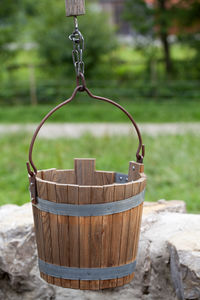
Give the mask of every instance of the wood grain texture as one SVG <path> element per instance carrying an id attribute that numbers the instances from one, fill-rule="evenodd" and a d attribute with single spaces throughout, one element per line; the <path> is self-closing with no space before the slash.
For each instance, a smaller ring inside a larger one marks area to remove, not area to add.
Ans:
<path id="1" fill-rule="evenodd" d="M 56 169 L 54 168 L 50 169 L 44 170 L 42 172 L 42 179 L 48 181 L 53 181 L 53 177 L 56 171 Z"/>
<path id="2" fill-rule="evenodd" d="M 90 245 L 90 267 L 93 268 L 100 268 L 101 266 L 102 236 L 102 221 L 103 217 L 101 216 L 90 217 L 91 234 Z M 103 201 L 103 187 L 101 186 L 95 186 L 91 187 L 91 203 L 95 204 L 104 202 Z M 90 282 L 90 289 L 93 290 L 99 290 L 100 286 L 100 282 L 99 280 L 93 281 L 95 280 L 91 281 Z"/>
<path id="3" fill-rule="evenodd" d="M 40 241 L 42 244 L 43 242 L 44 254 L 44 258 L 43 256 L 44 261 L 51 263 L 52 261 L 52 250 L 51 237 L 51 233 L 50 220 L 49 213 L 42 211 L 41 210 L 39 214 L 41 225 L 42 231 L 42 235 Z M 38 196 L 43 199 L 48 199 L 47 188 L 47 183 L 46 183 L 41 180 L 37 180 L 37 188 Z M 52 277 L 47 275 L 45 275 L 45 278 L 43 277 L 48 283 L 54 283 L 54 281 Z"/>
<path id="4" fill-rule="evenodd" d="M 129 165 L 128 180 L 131 181 L 133 180 L 134 181 L 138 180 L 141 176 L 140 177 L 141 169 L 142 169 L 144 165 L 140 163 L 137 163 L 133 161 L 131 161 L 130 160 Z"/>
<path id="5" fill-rule="evenodd" d="M 67 216 L 60 216 L 59 214 L 58 219 L 58 234 L 59 246 L 60 264 L 61 266 L 65 266 L 69 267 L 70 265 L 70 251 L 69 246 L 70 242 L 69 237 L 69 217 Z M 68 186 L 63 184 L 56 184 L 56 194 L 57 202 L 60 203 L 68 203 Z M 61 279 L 61 283 L 63 287 L 68 288 L 72 287 L 71 286 L 71 281 L 67 279 Z"/>
<path id="6" fill-rule="evenodd" d="M 90 217 L 79 217 L 79 227 L 80 235 L 79 239 L 80 261 L 80 268 L 90 268 L 90 253 L 91 247 L 90 249 L 91 238 Z M 79 204 L 90 204 L 91 202 L 91 187 L 89 186 L 79 186 Z M 80 289 L 89 289 L 90 287 L 90 281 L 82 280 L 80 280 Z"/>
<path id="7" fill-rule="evenodd" d="M 94 184 L 97 185 L 104 185 L 113 184 L 114 182 L 115 177 L 115 173 L 113 172 L 97 171 L 95 171 L 94 178 Z"/>
<path id="8" fill-rule="evenodd" d="M 57 183 L 64 184 L 75 184 L 75 174 L 74 170 L 56 170 L 55 175 L 55 177 L 53 181 Z"/>
<path id="9" fill-rule="evenodd" d="M 69 216 L 69 244 L 70 260 L 69 258 L 70 267 L 80 267 L 80 263 L 79 246 L 79 234 L 80 236 L 79 227 L 79 219 L 80 218 L 76 217 Z M 68 188 L 68 203 L 73 204 L 78 204 L 79 202 L 79 187 L 76 185 L 69 185 Z M 70 287 L 75 289 L 79 289 L 80 285 L 80 284 L 79 280 L 71 280 L 71 285 Z"/>
<path id="10" fill-rule="evenodd" d="M 40 211 L 35 207 L 33 207 L 37 244 L 39 257 L 43 260 L 57 265 L 81 268 L 103 268 L 123 265 L 132 262 L 136 259 L 140 230 L 143 204 L 130 210 L 112 215 L 89 217 L 81 217 L 59 216 Z M 115 172 L 95 171 L 95 159 L 75 159 L 75 170 L 61 170 L 51 169 L 38 172 L 37 179 L 37 184 L 38 196 L 43 199 L 60 203 L 81 204 L 90 204 L 112 202 L 126 199 L 143 191 L 146 185 L 146 177 L 144 173 L 144 165 L 133 162 L 130 162 L 129 169 L 129 182 L 122 184 L 114 184 Z M 96 290 L 121 286 L 130 282 L 134 276 L 134 273 L 128 276 L 121 278 L 106 280 L 71 280 L 52 277 L 41 273 L 41 277 L 48 282 L 64 287 L 78 289 Z"/>
<path id="11" fill-rule="evenodd" d="M 66 4 L 66 16 L 76 16 L 85 14 L 85 0 L 65 0 Z"/>
<path id="12" fill-rule="evenodd" d="M 119 261 L 119 265 L 122 265 L 127 263 L 127 258 L 126 256 L 128 243 L 129 235 L 130 217 L 130 210 L 123 212 L 122 227 L 121 240 L 120 257 Z M 133 196 L 133 182 L 130 182 L 125 185 L 124 196 L 124 200 Z M 118 286 L 121 285 L 128 283 L 130 279 L 130 276 L 125 276 L 127 277 L 124 277 L 120 280 L 118 280 Z"/>
<path id="13" fill-rule="evenodd" d="M 32 206 L 33 216 L 34 220 L 35 236 L 36 240 L 38 255 L 38 257 L 43 260 L 45 260 L 44 249 L 44 240 L 43 231 L 41 215 L 40 209 L 39 211 L 33 204 Z M 40 275 L 45 281 L 47 278 L 47 276 L 41 272 L 40 271 Z M 31 178 L 29 176 L 29 182 L 31 182 Z M 41 175 L 41 173 L 39 177 L 43 176 Z M 37 182 L 36 180 L 36 184 L 37 186 Z"/>
<path id="14" fill-rule="evenodd" d="M 95 164 L 96 160 L 94 159 L 75 159 L 74 162 L 75 172 L 76 184 L 79 185 L 94 185 L 94 180 Z"/>
<path id="15" fill-rule="evenodd" d="M 130 217 L 128 235 L 128 239 L 126 257 L 126 263 L 130 263 L 134 261 L 135 259 L 135 243 L 137 231 L 138 230 L 137 225 L 137 219 L 138 209 L 137 207 L 130 210 Z M 140 189 L 140 183 L 136 182 L 134 182 L 133 186 L 133 190 L 132 194 L 135 195 L 139 193 Z M 134 275 L 133 274 L 128 276 L 126 280 L 129 282 L 131 281 Z"/>
<path id="16" fill-rule="evenodd" d="M 102 217 L 102 238 L 101 257 L 101 267 L 109 267 L 110 265 L 110 255 L 112 244 L 111 246 L 112 228 L 112 215 L 107 215 Z M 109 185 L 103 187 L 103 193 L 104 201 L 105 203 L 109 202 L 112 202 L 114 197 L 114 185 L 111 186 Z M 112 287 L 110 284 L 110 280 L 101 280 L 100 283 L 100 289 L 102 289 Z"/>
<path id="17" fill-rule="evenodd" d="M 120 265 L 119 264 L 120 258 L 121 242 L 122 226 L 123 213 L 117 213 L 112 215 L 112 228 L 111 245 L 110 262 L 112 267 Z M 114 189 L 114 199 L 112 200 L 116 201 L 123 200 L 124 198 L 124 184 L 115 184 Z M 120 286 L 120 280 L 123 280 L 121 279 L 111 279 L 110 282 L 111 286 L 116 287 L 114 286 L 118 286 L 118 281 Z"/>
<path id="18" fill-rule="evenodd" d="M 60 249 L 58 234 L 58 215 L 52 214 L 50 212 L 49 216 L 50 220 L 51 234 L 52 254 L 52 263 L 58 265 L 60 265 L 60 260 L 59 247 Z M 47 183 L 47 194 L 48 200 L 53 202 L 57 202 L 56 188 L 56 184 L 52 182 L 48 182 L 50 183 Z M 59 278 L 54 278 L 54 283 L 58 285 L 61 285 L 61 279 Z"/>

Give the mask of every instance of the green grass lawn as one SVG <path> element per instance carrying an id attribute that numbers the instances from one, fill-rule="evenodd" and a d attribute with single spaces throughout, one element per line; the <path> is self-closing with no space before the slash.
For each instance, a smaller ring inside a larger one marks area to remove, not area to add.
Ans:
<path id="1" fill-rule="evenodd" d="M 146 201 L 156 201 L 162 198 L 169 200 L 175 199 L 184 200 L 187 204 L 187 208 L 189 212 L 200 212 L 200 198 L 199 194 L 200 186 L 200 156 L 199 154 L 200 142 L 199 136 L 191 135 L 185 135 L 183 136 L 163 136 L 154 138 L 152 137 L 144 136 L 144 141 L 146 145 L 145 172 L 148 177 L 148 183 L 146 197 Z M 135 159 L 135 153 L 137 145 L 136 139 L 132 137 L 111 137 L 95 138 L 89 135 L 85 135 L 79 139 L 37 140 L 34 156 L 34 160 L 39 169 L 50 168 L 54 167 L 59 168 L 73 168 L 73 157 L 97 157 L 96 161 L 97 169 L 110 170 L 128 173 L 128 161 Z M 1 137 L 0 179 L 0 205 L 9 203 L 22 204 L 29 201 L 28 182 L 25 164 L 28 154 L 28 147 L 31 137 L 25 134 L 20 135 L 10 135 Z"/>
<path id="2" fill-rule="evenodd" d="M 140 100 L 134 101 L 121 101 L 120 104 L 124 106 L 133 116 L 137 122 L 155 122 L 159 123 L 164 122 L 196 122 L 200 121 L 200 101 L 194 100 L 190 101 L 170 100 L 166 101 Z M 55 122 L 127 122 L 128 120 L 126 116 L 118 109 L 107 103 L 103 103 L 92 100 L 88 101 L 83 100 L 82 102 L 80 101 L 68 104 L 68 105 L 55 113 L 53 117 L 51 117 L 50 121 Z M 53 105 L 39 105 L 34 107 L 28 106 L 2 106 L 0 113 L 0 123 L 25 123 L 34 122 L 38 123 L 44 117 L 47 112 L 53 108 Z"/>

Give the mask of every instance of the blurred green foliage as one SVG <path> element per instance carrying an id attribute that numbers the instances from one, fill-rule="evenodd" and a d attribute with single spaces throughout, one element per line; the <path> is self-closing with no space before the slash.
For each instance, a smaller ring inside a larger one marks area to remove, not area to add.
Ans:
<path id="1" fill-rule="evenodd" d="M 11 44 L 12 43 L 17 40 L 17 37 L 19 33 L 18 31 L 19 29 L 17 25 L 18 23 L 18 10 L 19 0 L 14 1 L 10 0 L 1 0 L 0 19 L 0 60 L 1 68 L 2 68 L 4 64 L 16 54 L 16 49 L 11 50 L 10 52 Z"/>
<path id="2" fill-rule="evenodd" d="M 200 6 L 199 0 L 188 1 L 188 0 L 175 1 L 163 0 L 154 0 L 150 1 L 144 0 L 128 0 L 126 1 L 124 17 L 132 24 L 134 32 L 138 35 L 137 44 L 149 59 L 150 61 L 154 61 L 156 57 L 156 51 L 154 51 L 152 45 L 153 41 L 159 40 L 162 46 L 163 62 L 165 66 L 166 74 L 172 76 L 177 75 L 180 66 L 174 63 L 171 54 L 171 44 L 169 37 L 172 36 L 175 40 L 180 42 L 184 45 L 188 45 L 195 50 L 195 55 L 190 63 L 193 68 L 198 68 L 198 75 L 200 66 L 199 58 L 200 54 L 200 42 L 199 38 L 200 22 L 199 18 Z M 184 61 L 186 62 L 185 69 L 187 68 L 187 59 Z M 141 38 L 145 36 L 145 39 Z M 150 44 L 150 47 L 147 45 Z"/>
<path id="3" fill-rule="evenodd" d="M 110 24 L 108 15 L 94 9 L 94 1 L 88 1 L 87 15 L 79 17 L 79 27 L 85 38 L 85 50 L 84 54 L 85 70 L 88 85 L 93 89 L 94 93 L 101 94 L 113 98 L 132 100 L 139 97 L 149 99 L 199 99 L 200 95 L 200 89 L 199 80 L 200 76 L 199 41 L 198 36 L 188 31 L 180 30 L 176 37 L 176 42 L 170 44 L 170 58 L 173 62 L 173 69 L 170 75 L 170 79 L 166 77 L 165 64 L 163 57 L 163 48 L 152 42 L 159 36 L 155 32 L 155 28 L 161 21 L 155 18 L 157 10 L 145 5 L 143 0 L 131 1 L 127 0 L 126 4 L 128 8 L 125 14 L 130 21 L 138 35 L 137 36 L 143 43 L 132 45 L 128 45 L 119 42 L 116 37 L 114 27 Z M 35 95 L 39 103 L 50 103 L 54 101 L 59 101 L 70 94 L 75 84 L 75 74 L 72 59 L 72 43 L 67 39 L 73 28 L 73 18 L 65 18 L 65 4 L 63 0 L 45 0 L 41 1 L 21 0 L 12 1 L 8 0 L 2 0 L 3 4 L 0 13 L 0 60 L 1 64 L 0 73 L 0 104 L 26 104 L 30 103 L 31 88 L 35 90 Z M 184 28 L 196 22 L 198 14 L 193 5 L 182 11 L 174 9 L 163 13 L 164 20 L 170 14 L 167 22 L 162 23 L 166 33 L 176 15 L 180 24 L 180 28 Z"/>
<path id="4" fill-rule="evenodd" d="M 119 102 L 126 109 L 127 109 L 137 122 L 145 123 L 146 122 L 154 123 L 181 122 L 200 122 L 200 100 L 182 99 L 181 103 L 179 98 L 165 101 L 139 98 L 134 99 L 134 101 L 126 101 L 123 97 Z M 58 111 L 51 117 L 49 121 L 58 123 L 67 122 L 78 123 L 87 122 L 127 122 L 129 121 L 126 115 L 122 113 L 119 109 L 108 104 L 89 99 L 82 93 L 73 102 Z M 53 107 L 55 103 L 50 104 L 52 105 L 44 105 L 32 106 L 26 105 L 4 106 L 0 113 L 0 123 L 6 124 L 19 123 L 25 124 L 26 123 L 39 123 L 42 119 Z M 119 94 L 114 100 L 118 100 Z"/>
<path id="5" fill-rule="evenodd" d="M 198 135 L 192 135 L 187 134 L 178 136 L 169 135 L 165 135 L 154 137 L 144 136 L 144 143 L 149 147 L 146 147 L 145 163 L 145 172 L 148 178 L 147 190 L 145 197 L 145 201 L 157 201 L 158 199 L 175 200 L 173 199 L 186 201 L 188 211 L 196 213 L 200 212 L 199 190 L 200 186 L 199 178 L 200 176 L 200 169 L 194 166 L 194 160 L 197 167 L 200 163 L 200 158 L 199 154 L 200 140 Z M 78 139 L 58 139 L 54 140 L 42 139 L 38 139 L 35 146 L 34 157 L 34 161 L 38 169 L 56 168 L 60 169 L 69 169 L 73 168 L 73 161 L 74 157 L 96 157 L 96 164 L 97 170 L 107 170 L 128 173 L 128 161 L 135 159 L 135 153 L 138 142 L 136 138 L 132 136 L 116 137 L 106 136 L 99 138 L 89 135 L 85 135 Z M 1 137 L 1 151 L 2 155 L 1 159 L 0 178 L 0 205 L 9 203 L 21 205 L 29 201 L 28 182 L 27 172 L 25 162 L 28 157 L 28 148 L 31 137 L 24 133 L 12 135 L 5 135 Z M 15 155 L 13 155 L 13 149 L 15 149 Z"/>
<path id="6" fill-rule="evenodd" d="M 38 55 L 41 59 L 41 63 L 46 66 L 45 71 L 57 78 L 65 76 L 70 77 L 74 75 L 74 68 L 72 62 L 72 43 L 68 38 L 70 34 L 74 31 L 74 25 L 73 18 L 65 18 L 65 2 L 61 1 L 45 0 L 41 1 L 37 0 L 34 3 L 34 9 L 31 14 L 27 13 L 29 25 L 28 29 L 31 25 L 31 37 L 37 45 L 38 49 Z M 85 46 L 83 58 L 85 65 L 87 77 L 94 75 L 99 70 L 98 76 L 106 76 L 104 68 L 102 73 L 99 65 L 104 64 L 105 56 L 109 57 L 110 53 L 117 46 L 116 38 L 112 26 L 109 26 L 108 20 L 108 16 L 92 9 L 92 6 L 87 6 L 87 15 L 84 17 L 79 17 L 79 29 L 83 34 L 85 41 Z M 109 67 L 107 72 L 109 75 Z"/>

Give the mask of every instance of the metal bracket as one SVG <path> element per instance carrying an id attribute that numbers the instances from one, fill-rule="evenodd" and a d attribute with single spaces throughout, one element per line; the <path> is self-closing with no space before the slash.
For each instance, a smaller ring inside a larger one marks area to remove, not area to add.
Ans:
<path id="1" fill-rule="evenodd" d="M 128 181 L 128 175 L 127 174 L 119 173 L 116 172 L 115 175 L 115 183 L 127 183 Z"/>

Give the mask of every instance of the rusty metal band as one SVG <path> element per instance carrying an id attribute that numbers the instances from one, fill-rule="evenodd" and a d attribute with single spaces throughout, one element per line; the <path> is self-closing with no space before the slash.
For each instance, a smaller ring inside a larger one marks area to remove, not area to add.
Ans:
<path id="1" fill-rule="evenodd" d="M 41 272 L 54 277 L 73 280 L 106 280 L 118 278 L 123 278 L 121 277 L 127 276 L 131 274 L 135 271 L 136 265 L 136 259 L 134 262 L 120 266 L 115 267 L 99 268 L 82 268 L 66 267 L 48 263 L 40 259 L 39 260 L 39 268 Z"/>
<path id="2" fill-rule="evenodd" d="M 56 215 L 69 216 L 83 217 L 94 216 L 100 216 L 109 215 L 126 211 L 138 206 L 144 201 L 145 191 L 144 189 L 142 192 L 129 198 L 123 200 L 112 202 L 96 204 L 90 204 L 80 205 L 72 204 L 58 203 L 42 199 L 38 197 L 37 198 L 37 204 L 32 205 L 36 206 L 39 210 L 51 213 Z"/>

